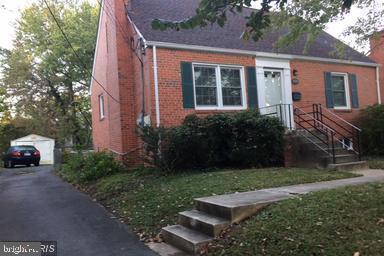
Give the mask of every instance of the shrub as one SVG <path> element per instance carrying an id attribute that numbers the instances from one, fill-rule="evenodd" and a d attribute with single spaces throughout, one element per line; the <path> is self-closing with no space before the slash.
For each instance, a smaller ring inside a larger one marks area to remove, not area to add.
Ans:
<path id="1" fill-rule="evenodd" d="M 234 143 L 231 158 L 231 162 L 237 166 L 245 167 L 250 166 L 262 167 L 267 166 L 279 166 L 283 164 L 284 144 L 284 129 L 279 120 L 278 119 L 260 115 L 258 112 L 252 111 L 246 111 L 235 115 L 234 126 L 234 132 L 235 138 L 233 139 Z"/>
<path id="2" fill-rule="evenodd" d="M 110 154 L 105 152 L 95 152 L 91 153 L 84 154 L 80 153 L 76 154 L 71 154 L 71 156 L 66 156 L 66 160 L 63 164 L 60 170 L 64 177 L 71 181 L 80 182 L 80 183 L 85 182 L 93 181 L 98 179 L 118 172 L 123 170 L 123 166 Z"/>
<path id="3" fill-rule="evenodd" d="M 161 128 L 145 127 L 142 131 L 141 137 L 145 143 L 145 158 L 154 165 L 164 170 L 196 169 L 218 167 L 254 167 L 277 166 L 282 164 L 284 143 L 284 129 L 278 120 L 272 117 L 262 116 L 257 111 L 246 111 L 233 114 L 217 114 L 202 118 L 192 115 L 186 117 L 182 125 L 171 128 Z"/>
<path id="4" fill-rule="evenodd" d="M 372 155 L 383 156 L 384 154 L 384 105 L 373 105 L 375 106 L 370 106 L 363 110 L 362 111 L 360 117 L 360 126 L 362 129 L 362 144 L 364 153 L 368 155 Z"/>

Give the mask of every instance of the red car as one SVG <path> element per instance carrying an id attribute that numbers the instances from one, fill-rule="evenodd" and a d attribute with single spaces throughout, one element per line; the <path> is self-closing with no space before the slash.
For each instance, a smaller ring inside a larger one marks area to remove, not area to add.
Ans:
<path id="1" fill-rule="evenodd" d="M 21 145 L 17 146 L 11 146 L 5 153 L 3 157 L 4 165 L 5 168 L 12 168 L 16 165 L 25 165 L 29 167 L 32 164 L 36 165 L 34 166 L 39 166 L 40 162 L 40 152 L 34 146 L 26 145 Z"/>

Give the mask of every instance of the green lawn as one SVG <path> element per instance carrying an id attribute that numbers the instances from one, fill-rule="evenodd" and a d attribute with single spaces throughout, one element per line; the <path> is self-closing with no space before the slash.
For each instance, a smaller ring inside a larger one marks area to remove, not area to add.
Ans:
<path id="1" fill-rule="evenodd" d="M 322 181 L 356 176 L 350 173 L 294 168 L 290 169 L 282 168 L 269 168 L 271 169 L 247 170 L 235 170 L 201 173 L 188 173 L 166 176 L 159 175 L 154 172 L 135 172 L 118 174 L 104 178 L 86 187 L 89 193 L 103 204 L 109 207 L 125 220 L 128 225 L 145 238 L 156 236 L 162 227 L 177 222 L 177 212 L 193 208 L 193 199 L 199 197 L 259 189 L 264 188 L 295 184 Z"/>
<path id="2" fill-rule="evenodd" d="M 296 256 L 303 255 L 353 255 L 357 252 L 361 255 L 374 256 L 384 255 L 384 184 L 370 184 L 365 186 L 350 187 L 318 192 L 298 198 L 286 200 L 270 206 L 258 215 L 235 227 L 227 234 L 226 238 L 213 245 L 210 255 L 292 255 Z"/>

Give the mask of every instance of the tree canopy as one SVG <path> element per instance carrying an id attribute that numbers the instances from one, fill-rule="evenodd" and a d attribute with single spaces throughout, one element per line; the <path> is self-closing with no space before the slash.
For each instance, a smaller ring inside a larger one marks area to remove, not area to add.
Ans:
<path id="1" fill-rule="evenodd" d="M 359 43 L 365 42 L 371 34 L 384 28 L 384 3 L 379 0 L 202 0 L 199 5 L 194 16 L 177 21 L 156 19 L 152 21 L 152 27 L 161 30 L 171 29 L 178 30 L 205 26 L 216 23 L 221 26 L 225 26 L 228 12 L 237 13 L 241 13 L 245 7 L 253 7 L 256 3 L 260 4 L 260 8 L 254 10 L 249 17 L 245 17 L 247 21 L 242 37 L 246 40 L 251 38 L 256 42 L 266 33 L 271 30 L 287 28 L 289 32 L 280 38 L 276 46 L 278 48 L 284 45 L 290 45 L 300 38 L 304 33 L 307 34 L 307 43 L 310 44 L 324 27 L 331 22 L 343 19 L 349 12 L 352 7 L 363 8 L 367 10 L 367 15 L 345 29 L 344 35 L 348 35 L 355 34 Z"/>
<path id="2" fill-rule="evenodd" d="M 16 36 L 11 50 L 3 50 L 0 63 L 3 75 L 0 79 L 0 86 L 6 90 L 9 104 L 14 116 L 18 117 L 22 120 L 29 120 L 25 125 L 38 131 L 43 135 L 50 136 L 56 138 L 61 142 L 72 139 L 76 143 L 85 144 L 90 136 L 90 105 L 88 95 L 93 56 L 96 39 L 98 12 L 98 8 L 86 1 L 51 0 L 47 1 L 59 23 L 71 43 L 76 53 L 64 39 L 59 28 L 42 0 L 40 0 L 22 11 L 21 16 L 16 25 Z"/>

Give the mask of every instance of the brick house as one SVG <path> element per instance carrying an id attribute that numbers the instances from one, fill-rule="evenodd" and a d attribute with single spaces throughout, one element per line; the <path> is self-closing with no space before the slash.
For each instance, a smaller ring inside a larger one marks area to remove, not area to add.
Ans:
<path id="1" fill-rule="evenodd" d="M 277 52 L 273 46 L 279 36 L 279 32 L 267 34 L 260 42 L 246 42 L 240 39 L 245 23 L 244 17 L 252 10 L 245 8 L 243 14 L 235 15 L 228 13 L 228 23 L 222 28 L 216 25 L 181 31 L 159 31 L 151 29 L 151 21 L 156 18 L 172 20 L 179 20 L 192 15 L 198 4 L 198 0 L 103 0 L 100 14 L 98 35 L 93 70 L 93 74 L 96 79 L 92 81 L 91 90 L 93 141 L 96 150 L 109 150 L 120 156 L 128 155 L 131 162 L 139 163 L 142 144 L 137 134 L 138 125 L 172 126 L 180 124 L 186 115 L 194 113 L 201 115 L 211 114 L 221 111 L 235 111 L 259 107 L 261 112 L 270 113 L 282 106 L 284 110 L 278 114 L 286 125 L 293 129 L 300 128 L 294 116 L 297 108 L 305 112 L 313 108 L 312 104 L 322 104 L 324 111 L 337 118 L 347 125 L 354 121 L 361 108 L 381 102 L 380 76 L 384 78 L 384 74 L 379 64 L 384 61 L 383 38 L 373 40 L 372 59 L 346 46 L 345 58 L 341 59 L 334 54 L 337 40 L 323 31 L 305 54 L 303 52 L 305 40 L 301 40 L 293 46 Z"/>

